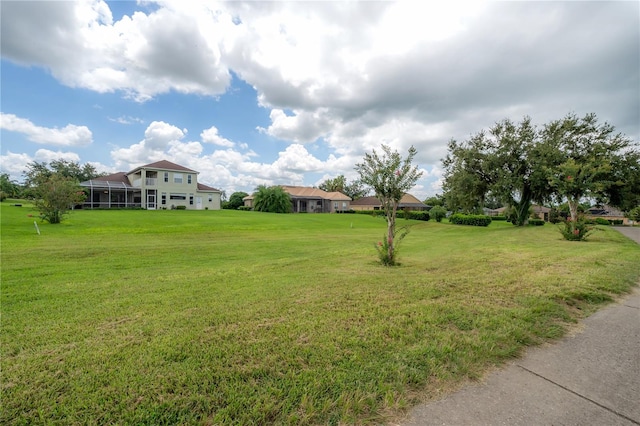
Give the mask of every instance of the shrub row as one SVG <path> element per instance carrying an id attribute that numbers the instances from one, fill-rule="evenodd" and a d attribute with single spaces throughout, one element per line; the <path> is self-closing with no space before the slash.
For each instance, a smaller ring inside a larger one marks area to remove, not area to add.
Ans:
<path id="1" fill-rule="evenodd" d="M 460 225 L 483 226 L 487 226 L 491 223 L 492 219 L 490 216 L 484 215 L 468 215 L 457 213 L 449 217 L 449 222 L 455 224 Z"/>
<path id="2" fill-rule="evenodd" d="M 428 221 L 430 220 L 430 216 L 429 212 L 425 211 L 398 211 L 397 213 L 397 217 L 400 218 L 416 220 L 424 221 Z"/>
<path id="3" fill-rule="evenodd" d="M 543 226 L 545 223 L 545 221 L 541 219 L 529 219 L 528 224 L 532 226 Z"/>
<path id="4" fill-rule="evenodd" d="M 506 221 L 507 219 L 507 217 L 505 216 L 491 216 L 492 221 Z"/>

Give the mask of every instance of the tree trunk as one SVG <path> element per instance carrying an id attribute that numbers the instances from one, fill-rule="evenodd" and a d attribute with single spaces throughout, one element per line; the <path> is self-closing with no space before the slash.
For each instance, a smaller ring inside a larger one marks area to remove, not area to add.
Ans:
<path id="1" fill-rule="evenodd" d="M 571 221 L 575 223 L 577 221 L 578 215 L 577 211 L 578 209 L 578 200 L 576 199 L 569 199 L 568 201 L 571 219 Z"/>
<path id="2" fill-rule="evenodd" d="M 387 234 L 388 254 L 389 264 L 394 264 L 394 243 L 395 227 L 396 211 L 397 207 L 394 202 L 388 215 L 387 218 L 388 225 Z"/>
<path id="3" fill-rule="evenodd" d="M 529 210 L 531 206 L 531 191 L 526 186 L 523 191 L 522 196 L 520 202 L 515 205 L 517 215 L 516 224 L 518 226 L 524 226 L 527 222 L 529 215 Z"/>

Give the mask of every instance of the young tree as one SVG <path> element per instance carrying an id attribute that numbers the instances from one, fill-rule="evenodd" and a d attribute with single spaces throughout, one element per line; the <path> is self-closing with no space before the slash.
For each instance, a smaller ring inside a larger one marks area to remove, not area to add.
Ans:
<path id="1" fill-rule="evenodd" d="M 60 223 L 69 210 L 75 205 L 84 201 L 85 195 L 76 181 L 72 178 L 62 176 L 54 172 L 50 177 L 45 180 L 40 182 L 34 189 L 35 199 L 35 207 L 40 213 L 42 218 L 52 224 Z"/>
<path id="2" fill-rule="evenodd" d="M 253 207 L 254 211 L 278 213 L 290 213 L 292 210 L 292 203 L 289 195 L 281 186 L 272 186 L 268 187 L 265 185 L 261 185 L 256 188 L 254 195 Z"/>
<path id="3" fill-rule="evenodd" d="M 406 233 L 396 235 L 396 217 L 399 201 L 406 192 L 411 189 L 422 175 L 417 166 L 413 166 L 412 162 L 417 152 L 413 145 L 409 148 L 407 157 L 403 159 L 397 151 L 392 151 L 389 146 L 382 145 L 383 152 L 380 157 L 374 149 L 372 153 L 366 153 L 362 163 L 356 164 L 355 170 L 359 173 L 361 181 L 372 188 L 376 196 L 381 203 L 387 222 L 387 234 L 384 241 L 381 245 L 386 253 L 381 257 L 382 263 L 387 266 L 396 265 L 395 250 L 396 237 L 402 238 Z"/>

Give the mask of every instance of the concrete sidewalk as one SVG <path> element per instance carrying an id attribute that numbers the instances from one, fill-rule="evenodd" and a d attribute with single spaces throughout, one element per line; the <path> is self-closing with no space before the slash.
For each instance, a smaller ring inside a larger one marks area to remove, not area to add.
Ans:
<path id="1" fill-rule="evenodd" d="M 634 292 L 616 304 L 602 309 L 585 320 L 582 331 L 568 336 L 553 344 L 529 350 L 524 357 L 511 363 L 505 368 L 490 374 L 483 383 L 471 385 L 440 400 L 418 406 L 412 410 L 401 425 L 406 426 L 433 425 L 640 425 L 640 291 L 636 288 Z"/>

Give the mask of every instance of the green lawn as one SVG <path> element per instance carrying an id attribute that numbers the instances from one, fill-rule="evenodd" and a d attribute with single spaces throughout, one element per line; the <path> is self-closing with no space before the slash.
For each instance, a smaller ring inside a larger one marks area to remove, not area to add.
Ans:
<path id="1" fill-rule="evenodd" d="M 499 222 L 480 228 L 399 220 L 415 226 L 399 248 L 400 268 L 379 267 L 373 244 L 384 236 L 385 220 L 361 215 L 281 215 L 233 211 L 75 211 L 60 226 L 38 222 L 42 235 L 35 234 L 36 212 L 4 202 L 1 207 L 1 424 L 372 424 L 391 420 L 417 401 L 435 397 L 519 354 L 525 347 L 561 336 L 570 325 L 616 295 L 627 292 L 640 279 L 640 247 L 606 226 L 582 243 L 564 241 L 554 226 L 519 228 Z"/>

